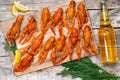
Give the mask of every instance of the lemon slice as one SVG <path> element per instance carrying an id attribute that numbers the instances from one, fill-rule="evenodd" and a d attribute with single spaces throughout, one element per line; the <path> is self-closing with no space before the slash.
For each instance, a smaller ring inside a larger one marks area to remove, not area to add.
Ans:
<path id="1" fill-rule="evenodd" d="M 15 53 L 15 58 L 13 62 L 13 66 L 14 65 L 20 62 L 21 58 L 21 55 L 20 50 L 16 50 Z"/>
<path id="2" fill-rule="evenodd" d="M 12 4 L 12 12 L 11 10 L 12 14 L 13 15 L 18 15 L 18 11 L 15 6 L 16 5 Z"/>
<path id="3" fill-rule="evenodd" d="M 18 10 L 22 12 L 26 12 L 30 10 L 29 9 L 28 7 L 23 5 L 23 4 L 20 3 L 20 1 L 14 1 L 15 6 Z"/>

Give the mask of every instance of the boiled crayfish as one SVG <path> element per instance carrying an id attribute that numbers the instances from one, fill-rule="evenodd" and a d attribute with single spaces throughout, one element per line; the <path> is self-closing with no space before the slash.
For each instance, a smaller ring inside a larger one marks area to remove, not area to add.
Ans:
<path id="1" fill-rule="evenodd" d="M 16 21 L 15 21 L 10 29 L 6 34 L 7 40 L 8 40 L 10 44 L 14 43 L 12 42 L 18 39 L 20 33 L 20 29 L 24 16 L 22 15 L 18 15 Z"/>
<path id="2" fill-rule="evenodd" d="M 28 24 L 27 25 L 23 30 L 21 34 L 19 42 L 23 41 L 22 44 L 23 44 L 29 41 L 34 33 L 36 31 L 37 27 L 36 21 L 34 17 L 30 17 L 32 18 L 30 19 Z"/>
<path id="3" fill-rule="evenodd" d="M 66 10 L 66 15 L 63 16 L 63 23 L 65 26 L 69 31 L 70 33 L 70 28 L 74 27 L 75 21 L 76 9 L 75 8 L 76 4 L 74 0 L 73 0 L 71 1 L 70 2 L 69 6 Z"/>
<path id="4" fill-rule="evenodd" d="M 43 47 L 43 48 L 39 55 L 38 60 L 39 63 L 43 63 L 45 60 L 50 49 L 52 49 L 55 45 L 56 40 L 54 36 L 50 36 L 52 37 L 49 37 L 44 46 Z"/>
<path id="5" fill-rule="evenodd" d="M 88 18 L 85 6 L 83 3 L 80 3 L 77 7 L 78 10 L 76 15 L 78 20 L 78 24 L 79 32 L 81 30 L 84 24 L 88 22 Z"/>
<path id="6" fill-rule="evenodd" d="M 43 35 L 42 33 L 37 36 L 38 37 L 33 38 L 32 42 L 31 43 L 31 44 L 26 47 L 25 48 L 22 53 L 22 57 L 26 52 L 27 54 L 27 56 L 22 59 L 19 63 L 14 66 L 14 71 L 17 72 L 21 72 L 28 68 L 31 64 L 34 59 L 34 57 L 38 52 L 41 48 L 42 46 L 42 42 L 44 38 L 44 33 Z"/>
<path id="7" fill-rule="evenodd" d="M 40 28 L 43 34 L 45 34 L 48 30 L 49 26 L 48 22 L 49 24 L 50 17 L 50 13 L 48 8 L 46 7 L 42 9 L 41 18 L 40 20 L 41 24 Z"/>
<path id="8" fill-rule="evenodd" d="M 65 39 L 66 41 L 66 37 L 64 35 L 60 35 L 60 38 L 58 38 L 53 49 L 52 50 L 50 54 L 50 57 L 53 64 L 55 65 L 63 61 L 67 56 L 66 43 Z M 62 52 L 63 52 L 63 53 L 62 54 Z"/>
<path id="9" fill-rule="evenodd" d="M 14 66 L 14 72 L 22 72 L 29 67 L 34 59 L 34 57 L 30 54 L 27 55 L 27 56 L 22 59 L 19 63 Z"/>
<path id="10" fill-rule="evenodd" d="M 69 57 L 70 55 L 70 60 L 72 60 L 73 49 L 76 47 L 76 53 L 78 56 L 78 60 L 82 59 L 81 58 L 81 54 L 80 41 L 80 36 L 79 32 L 77 28 L 73 27 L 69 36 L 68 45 L 67 44 L 68 49 Z"/>
<path id="11" fill-rule="evenodd" d="M 22 55 L 26 54 L 24 53 L 32 52 L 34 56 L 35 55 L 36 55 L 41 47 L 42 47 L 42 42 L 44 38 L 44 33 L 43 35 L 42 33 L 37 36 L 38 37 L 33 38 L 31 44 L 27 46 L 23 49 Z"/>
<path id="12" fill-rule="evenodd" d="M 92 38 L 92 34 L 90 26 L 87 25 L 87 27 L 86 25 L 83 31 L 83 36 L 82 45 L 83 49 L 87 52 L 90 57 L 92 54 L 89 50 L 89 46 L 90 47 L 93 53 L 97 56 L 98 56 L 98 53 L 96 48 L 93 43 Z"/>
<path id="13" fill-rule="evenodd" d="M 58 29 L 59 27 L 59 33 L 60 37 L 56 40 L 55 45 L 50 54 L 50 57 L 53 64 L 54 65 L 61 63 L 62 61 L 66 59 L 67 55 L 67 51 L 66 38 L 64 34 L 62 32 L 62 23 L 63 25 L 62 21 L 60 21 L 59 25 Z"/>
<path id="14" fill-rule="evenodd" d="M 55 36 L 56 34 L 54 28 L 57 24 L 61 21 L 63 13 L 63 9 L 61 8 L 59 8 L 54 14 L 50 20 L 50 28 L 54 34 Z"/>

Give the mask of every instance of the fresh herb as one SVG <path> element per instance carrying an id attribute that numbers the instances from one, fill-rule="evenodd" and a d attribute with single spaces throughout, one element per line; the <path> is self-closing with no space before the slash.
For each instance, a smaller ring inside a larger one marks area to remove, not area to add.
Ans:
<path id="1" fill-rule="evenodd" d="M 76 60 L 77 61 L 68 62 L 61 65 L 65 67 L 65 69 L 59 73 L 57 73 L 57 75 L 68 76 L 66 75 L 71 75 L 73 79 L 74 78 L 82 78 L 82 80 L 117 80 L 119 78 L 120 80 L 120 76 L 116 76 L 110 73 L 109 73 L 100 67 L 96 64 L 91 61 L 88 57 L 81 59 L 80 61 Z"/>
<path id="2" fill-rule="evenodd" d="M 13 45 L 10 45 L 6 39 L 6 42 L 4 44 L 4 49 L 7 51 L 13 51 L 13 52 L 15 56 L 15 50 L 17 49 L 16 42 L 14 40 Z"/>

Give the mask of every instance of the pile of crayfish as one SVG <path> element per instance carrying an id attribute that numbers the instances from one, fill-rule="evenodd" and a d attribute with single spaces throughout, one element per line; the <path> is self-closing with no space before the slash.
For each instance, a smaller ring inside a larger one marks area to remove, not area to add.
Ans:
<path id="1" fill-rule="evenodd" d="M 81 51 L 84 50 L 87 54 L 88 56 L 92 56 L 92 53 L 94 53 L 94 55 L 98 56 L 98 52 L 94 44 L 92 37 L 92 30 L 90 26 L 91 25 L 85 25 L 89 20 L 88 14 L 84 3 L 82 2 L 80 2 L 76 7 L 76 2 L 73 0 L 71 0 L 69 4 L 69 5 L 65 11 L 61 8 L 59 8 L 55 11 L 53 15 L 52 15 L 47 7 L 43 8 L 40 14 L 40 26 L 37 26 L 37 22 L 35 18 L 33 17 L 31 17 L 25 27 L 21 30 L 21 25 L 23 21 L 24 17 L 23 15 L 18 15 L 15 22 L 13 24 L 9 31 L 6 33 L 6 37 L 10 44 L 13 44 L 13 41 L 15 41 L 18 39 L 20 44 L 22 45 L 30 41 L 30 44 L 25 47 L 25 48 L 21 50 L 22 59 L 21 60 L 18 64 L 14 65 L 14 72 L 22 72 L 28 68 L 29 68 L 33 61 L 35 56 L 38 55 L 38 60 L 39 64 L 42 64 L 46 59 L 49 52 L 50 54 L 50 59 L 54 66 L 55 65 L 59 64 L 62 62 L 69 56 L 69 58 L 72 62 L 73 58 L 73 56 L 72 56 L 74 51 L 73 51 L 74 49 L 79 61 L 81 58 Z M 49 36 L 44 44 L 43 43 L 46 34 L 47 35 L 48 28 L 50 28 L 52 34 L 53 32 L 54 36 Z M 59 37 L 57 39 L 56 36 L 55 27 L 58 28 L 59 33 Z M 67 35 L 65 35 L 63 31 L 63 27 L 64 27 L 68 30 Z M 36 36 L 34 35 L 36 31 L 38 31 L 39 30 L 40 32 L 41 33 Z M 75 27 L 75 23 L 77 20 L 77 27 Z M 82 32 L 82 36 L 81 34 Z"/>

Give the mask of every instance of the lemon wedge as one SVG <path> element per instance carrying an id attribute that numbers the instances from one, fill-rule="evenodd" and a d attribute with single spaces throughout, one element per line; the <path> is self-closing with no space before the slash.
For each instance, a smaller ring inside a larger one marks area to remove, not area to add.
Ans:
<path id="1" fill-rule="evenodd" d="M 17 9 L 22 12 L 26 12 L 30 10 L 29 9 L 28 7 L 23 5 L 23 4 L 20 3 L 20 1 L 14 1 L 14 4 Z"/>
<path id="2" fill-rule="evenodd" d="M 16 50 L 15 53 L 15 58 L 13 62 L 13 66 L 14 65 L 20 62 L 21 58 L 21 55 L 20 50 Z"/>
<path id="3" fill-rule="evenodd" d="M 18 11 L 15 6 L 16 5 L 12 4 L 12 12 L 11 10 L 12 14 L 13 15 L 18 15 Z"/>

